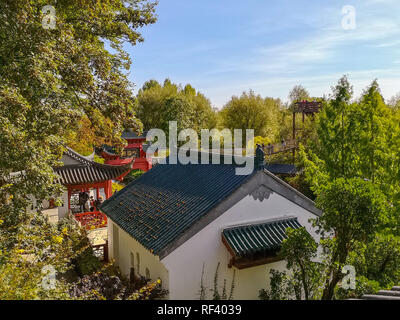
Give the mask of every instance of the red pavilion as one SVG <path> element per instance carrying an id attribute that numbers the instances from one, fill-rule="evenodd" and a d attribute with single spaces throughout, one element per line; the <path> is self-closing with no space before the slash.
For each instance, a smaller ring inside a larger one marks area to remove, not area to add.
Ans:
<path id="1" fill-rule="evenodd" d="M 123 139 L 127 140 L 128 144 L 124 149 L 122 156 L 115 153 L 113 147 L 107 146 L 103 146 L 102 150 L 101 155 L 105 160 L 105 164 L 112 165 L 125 165 L 132 162 L 134 160 L 132 167 L 133 170 L 138 169 L 144 171 L 149 171 L 152 167 L 152 163 L 151 159 L 146 158 L 146 153 L 147 145 L 143 145 L 146 140 L 146 134 L 139 136 L 135 133 L 131 131 L 125 131 L 122 136 Z"/>

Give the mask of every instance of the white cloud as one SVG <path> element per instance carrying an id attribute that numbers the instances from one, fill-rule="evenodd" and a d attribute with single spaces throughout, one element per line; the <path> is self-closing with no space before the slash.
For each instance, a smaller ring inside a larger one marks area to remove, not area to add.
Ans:
<path id="1" fill-rule="evenodd" d="M 362 14 L 359 9 L 357 17 L 357 28 L 353 30 L 342 30 L 340 12 L 322 27 L 318 28 L 314 34 L 299 38 L 294 41 L 285 42 L 271 46 L 260 46 L 248 51 L 248 55 L 244 58 L 230 57 L 216 63 L 217 67 L 206 73 L 208 83 L 199 83 L 203 88 L 203 92 L 211 97 L 214 103 L 220 108 L 233 94 L 240 94 L 240 92 L 251 88 L 264 95 L 279 97 L 286 101 L 289 90 L 295 85 L 300 83 L 305 86 L 316 96 L 330 93 L 330 87 L 344 74 L 349 74 L 355 86 L 355 94 L 360 95 L 365 87 L 375 78 L 379 79 L 383 95 L 388 98 L 395 94 L 400 89 L 400 81 L 396 76 L 400 70 L 393 70 L 381 64 L 380 52 L 373 49 L 394 46 L 399 43 L 400 29 L 399 22 L 387 16 L 381 16 L 377 17 L 369 12 Z M 370 63 L 361 71 L 362 65 L 358 64 L 359 60 L 356 56 L 349 55 L 348 51 L 352 48 L 359 48 L 365 45 L 372 49 L 365 52 L 366 59 L 370 59 Z M 225 82 L 225 86 L 221 86 L 221 78 L 226 79 L 227 73 L 231 77 Z M 346 59 L 345 64 L 339 59 Z M 399 63 L 400 59 L 394 62 Z M 336 72 L 331 71 L 336 68 Z"/>
<path id="2" fill-rule="evenodd" d="M 366 5 L 383 4 L 387 4 L 396 3 L 399 1 L 397 0 L 367 0 L 366 3 Z"/>

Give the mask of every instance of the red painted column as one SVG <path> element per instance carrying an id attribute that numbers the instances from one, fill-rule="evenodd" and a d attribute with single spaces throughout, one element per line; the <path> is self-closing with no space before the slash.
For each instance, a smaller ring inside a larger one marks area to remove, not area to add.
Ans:
<path id="1" fill-rule="evenodd" d="M 71 191 L 69 187 L 68 190 L 68 212 L 71 208 L 70 200 L 71 198 Z"/>

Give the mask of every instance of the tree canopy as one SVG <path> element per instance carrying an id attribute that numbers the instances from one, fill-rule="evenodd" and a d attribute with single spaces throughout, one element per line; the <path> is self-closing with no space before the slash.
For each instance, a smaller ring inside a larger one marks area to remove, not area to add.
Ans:
<path id="1" fill-rule="evenodd" d="M 107 1 L 77 0 L 59 1 L 55 4 L 56 16 L 55 28 L 44 28 L 42 22 L 48 12 L 41 12 L 48 1 L 40 0 L 5 0 L 0 2 L 0 227 L 0 287 L 2 298 L 13 299 L 26 299 L 49 298 L 50 292 L 40 291 L 41 267 L 51 263 L 58 272 L 66 271 L 76 253 L 68 227 L 52 226 L 41 213 L 41 201 L 57 195 L 62 191 L 52 167 L 58 165 L 68 137 L 83 123 L 90 125 L 95 135 L 119 143 L 122 130 L 126 127 L 132 127 L 139 131 L 143 128 L 135 114 L 136 104 L 127 75 L 131 60 L 123 49 L 124 42 L 134 45 L 143 40 L 139 29 L 156 21 L 154 3 L 143 0 L 113 0 Z M 38 206 L 31 212 L 32 197 L 37 200 Z M 53 292 L 53 297 L 60 297 L 60 292 Z M 61 297 L 65 297 L 65 291 L 61 291 Z"/>
<path id="2" fill-rule="evenodd" d="M 138 116 L 143 123 L 145 129 L 148 130 L 155 128 L 161 129 L 168 133 L 168 121 L 177 121 L 178 126 L 178 130 L 192 128 L 198 132 L 202 129 L 211 129 L 217 127 L 217 117 L 216 113 L 213 109 L 209 100 L 202 93 L 198 92 L 189 84 L 182 88 L 181 86 L 173 83 L 167 78 L 162 85 L 154 80 L 147 81 L 140 90 L 137 96 L 138 104 Z"/>
<path id="3" fill-rule="evenodd" d="M 0 34 L 0 162 L 0 215 L 18 216 L 15 211 L 27 206 L 26 195 L 31 194 L 40 201 L 49 195 L 55 193 L 54 176 L 52 168 L 60 157 L 67 134 L 78 128 L 81 119 L 85 116 L 95 129 L 96 135 L 106 137 L 118 143 L 123 127 L 132 127 L 141 130 L 141 123 L 135 116 L 135 100 L 131 91 L 132 85 L 127 79 L 126 72 L 130 64 L 130 59 L 123 50 L 122 43 L 127 42 L 133 45 L 143 40 L 137 29 L 155 22 L 154 8 L 156 4 L 145 1 L 58 1 L 56 7 L 56 29 L 44 29 L 42 25 L 44 14 L 41 10 L 47 1 L 18 0 L 1 1 Z M 19 172 L 18 177 L 10 178 L 12 172 Z"/>
<path id="4" fill-rule="evenodd" d="M 323 112 L 318 116 L 317 131 L 317 141 L 307 147 L 307 151 L 301 147 L 300 156 L 305 177 L 316 196 L 316 204 L 323 212 L 322 216 L 316 220 L 315 225 L 323 237 L 320 244 L 323 248 L 325 268 L 323 291 L 321 298 L 332 299 L 339 283 L 343 277 L 342 269 L 346 264 L 351 262 L 355 252 L 359 252 L 360 244 L 365 244 L 371 251 L 379 238 L 379 232 L 394 236 L 398 235 L 398 222 L 397 213 L 399 209 L 398 198 L 400 191 L 398 181 L 394 181 L 393 177 L 399 177 L 399 168 L 394 164 L 400 160 L 398 152 L 398 141 L 400 130 L 395 114 L 385 104 L 375 79 L 357 102 L 352 100 L 353 90 L 345 75 L 332 89 L 332 95 L 323 105 Z M 397 257 L 389 257 L 382 251 L 380 257 L 376 256 L 378 265 L 385 265 L 384 260 L 394 261 Z M 379 277 L 360 268 L 360 275 L 369 280 L 378 281 Z M 395 273 L 386 274 L 395 282 Z M 367 250 L 361 254 L 372 252 Z"/>
<path id="5" fill-rule="evenodd" d="M 263 98 L 259 95 L 257 95 L 251 90 L 248 92 L 243 92 L 240 97 L 233 96 L 229 102 L 225 105 L 221 111 L 221 118 L 222 126 L 231 130 L 238 129 L 242 129 L 244 133 L 246 129 L 254 129 L 255 136 L 261 136 L 274 141 L 278 135 L 279 129 L 279 117 L 281 105 L 281 101 L 278 99 L 268 98 Z"/>
<path id="6" fill-rule="evenodd" d="M 310 98 L 310 95 L 306 88 L 305 88 L 301 85 L 297 85 L 293 87 L 293 88 L 290 92 L 288 97 L 290 102 L 290 104 L 292 104 L 299 101 L 306 100 Z"/>
<path id="7" fill-rule="evenodd" d="M 399 166 L 400 159 L 399 146 L 400 131 L 398 110 L 385 104 L 376 79 L 364 91 L 359 99 L 353 99 L 353 88 L 345 75 L 332 88 L 331 97 L 322 100 L 322 111 L 314 119 L 315 134 L 311 140 L 301 141 L 306 144 L 300 146 L 298 166 L 302 169 L 293 182 L 309 185 L 317 206 L 322 210 L 322 215 L 313 221 L 313 225 L 320 236 L 318 258 L 314 259 L 317 252 L 309 235 L 300 231 L 287 230 L 289 238 L 282 245 L 281 255 L 287 262 L 289 273 L 273 271 L 271 281 L 271 291 L 260 291 L 260 297 L 270 299 L 276 297 L 283 299 L 301 298 L 325 299 L 357 297 L 365 293 L 372 293 L 381 288 L 387 289 L 400 281 L 398 270 L 394 266 L 400 258 L 400 254 L 396 248 L 399 240 Z M 341 282 L 344 278 L 343 268 L 350 265 L 356 268 L 356 289 L 344 290 Z"/>

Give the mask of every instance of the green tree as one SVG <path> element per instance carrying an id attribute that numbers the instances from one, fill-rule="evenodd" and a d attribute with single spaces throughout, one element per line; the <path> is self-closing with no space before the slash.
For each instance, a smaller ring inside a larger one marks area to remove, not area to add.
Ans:
<path id="1" fill-rule="evenodd" d="M 301 85 L 297 85 L 293 87 L 293 88 L 290 92 L 288 97 L 290 101 L 290 105 L 293 106 L 293 104 L 299 101 L 306 100 L 310 99 L 310 95 L 308 91 Z"/>
<path id="2" fill-rule="evenodd" d="M 146 1 L 133 1 L 113 0 L 105 2 L 101 1 L 61 1 L 56 4 L 57 25 L 55 29 L 44 29 L 41 22 L 45 15 L 41 11 L 46 1 L 23 0 L 19 1 L 5 0 L 0 3 L 0 10 L 2 14 L 0 18 L 0 124 L 0 217 L 4 218 L 4 226 L 15 225 L 15 220 L 30 203 L 26 195 L 31 194 L 40 201 L 59 191 L 52 168 L 57 165 L 62 153 L 66 135 L 78 127 L 81 118 L 85 115 L 96 130 L 96 135 L 105 136 L 114 141 L 122 143 L 119 137 L 124 127 L 132 127 L 141 130 L 141 123 L 135 116 L 135 100 L 131 92 L 131 83 L 127 80 L 126 73 L 131 61 L 122 48 L 124 41 L 133 45 L 143 40 L 137 29 L 155 22 L 154 11 L 155 5 Z M 18 176 L 12 176 L 12 172 L 18 172 Z M 113 53 L 106 48 L 112 47 Z"/>
<path id="3" fill-rule="evenodd" d="M 318 137 L 318 144 L 319 148 L 316 152 L 321 160 L 325 161 L 326 167 L 331 177 L 336 178 L 346 176 L 354 172 L 354 168 L 351 164 L 356 156 L 351 148 L 354 138 L 357 134 L 352 121 L 350 120 L 349 115 L 353 107 L 350 103 L 353 93 L 353 89 L 345 75 L 338 82 L 336 86 L 332 87 L 332 99 L 323 104 L 322 112 L 319 118 L 319 124 L 317 129 Z"/>
<path id="4" fill-rule="evenodd" d="M 391 177 L 398 176 L 398 171 L 392 160 L 397 158 L 399 127 L 390 109 L 386 106 L 382 97 L 376 80 L 366 89 L 358 103 L 349 103 L 352 96 L 352 86 L 344 76 L 333 89 L 332 99 L 324 103 L 322 112 L 319 117 L 319 121 L 317 125 L 317 142 L 311 148 L 325 164 L 325 169 L 332 178 L 343 177 L 360 177 L 374 181 L 382 185 L 386 184 L 389 190 L 389 184 L 396 185 Z"/>
<path id="5" fill-rule="evenodd" d="M 325 265 L 323 299 L 332 299 L 338 284 L 343 276 L 341 272 L 342 267 L 350 261 L 362 243 L 368 247 L 373 246 L 376 232 L 397 233 L 399 221 L 397 217 L 399 188 L 397 178 L 399 174 L 395 162 L 399 160 L 398 154 L 399 128 L 392 111 L 385 105 L 376 80 L 367 88 L 358 102 L 351 103 L 352 88 L 346 77 L 343 77 L 333 89 L 333 94 L 330 100 L 325 102 L 317 126 L 318 137 L 316 142 L 307 152 L 302 147 L 299 152 L 305 180 L 311 185 L 311 190 L 315 193 L 317 206 L 322 209 L 324 215 L 316 221 L 316 226 L 322 234 L 328 235 L 320 243 L 324 253 L 324 267 Z M 368 277 L 360 282 L 365 288 L 374 286 L 364 285 L 366 279 L 383 283 L 375 272 L 363 272 L 361 276 Z M 371 260 L 364 256 L 364 260 L 359 261 L 358 266 L 360 270 L 373 268 Z M 383 265 L 387 257 L 384 251 L 380 251 L 376 264 Z M 394 275 L 387 271 L 388 277 L 394 279 Z M 387 245 L 391 243 L 386 237 Z"/>
<path id="6" fill-rule="evenodd" d="M 373 181 L 388 196 L 388 200 L 393 204 L 393 213 L 399 209 L 400 179 L 400 169 L 397 164 L 400 160 L 399 146 L 400 140 L 400 128 L 397 114 L 385 105 L 376 80 L 366 89 L 357 103 L 349 103 L 352 96 L 352 87 L 344 76 L 333 89 L 333 97 L 325 103 L 317 125 L 317 142 L 309 147 L 309 152 L 314 154 L 311 161 L 318 166 L 332 179 L 340 177 L 350 178 L 357 177 Z M 316 176 L 309 178 L 315 181 Z"/>
<path id="7" fill-rule="evenodd" d="M 264 98 L 250 90 L 249 93 L 245 92 L 239 97 L 233 96 L 229 102 L 224 107 L 221 111 L 222 124 L 224 127 L 232 130 L 237 129 L 242 129 L 244 133 L 246 129 L 254 129 L 255 136 L 261 136 L 274 141 L 278 132 L 278 119 L 281 106 L 280 99 Z"/>
<path id="8" fill-rule="evenodd" d="M 322 187 L 317 191 L 317 197 L 316 204 L 323 211 L 323 215 L 317 219 L 315 225 L 324 238 L 321 243 L 326 254 L 325 265 L 326 263 L 325 281 L 322 298 L 329 300 L 333 298 L 336 286 L 343 277 L 342 268 L 347 264 L 349 255 L 356 247 L 358 242 L 367 242 L 372 240 L 375 234 L 386 220 L 387 207 L 386 196 L 373 183 L 357 178 L 346 179 L 342 178 L 338 178 Z"/>
<path id="9" fill-rule="evenodd" d="M 138 115 L 146 129 L 158 128 L 168 132 L 168 121 L 177 121 L 179 130 L 188 128 L 192 128 L 198 132 L 202 129 L 213 128 L 217 126 L 217 119 L 215 111 L 212 109 L 210 101 L 202 94 L 198 92 L 188 83 L 183 89 L 166 78 L 163 85 L 154 80 L 147 81 L 137 95 L 138 105 Z"/>
<path id="10" fill-rule="evenodd" d="M 282 247 L 279 255 L 287 261 L 287 268 L 291 273 L 292 281 L 298 282 L 298 294 L 300 298 L 304 294 L 305 300 L 314 299 L 317 297 L 318 291 L 320 284 L 320 265 L 314 261 L 317 257 L 317 252 L 318 244 L 308 232 L 303 228 L 295 229 L 289 228 L 285 231 L 288 237 L 282 244 Z"/>
<path id="11" fill-rule="evenodd" d="M 40 11 L 49 2 L 42 0 L 5 0 L 0 2 L 0 198 L 0 244 L 1 248 L 0 267 L 1 271 L 0 290 L 4 299 L 48 298 L 51 292 L 41 293 L 40 280 L 42 267 L 48 264 L 54 265 L 58 271 L 66 270 L 75 253 L 71 236 L 45 222 L 40 207 L 40 202 L 58 194 L 62 191 L 53 169 L 59 162 L 71 132 L 78 130 L 82 119 L 87 119 L 95 135 L 121 144 L 120 136 L 125 127 L 131 127 L 141 131 L 142 125 L 135 115 L 136 103 L 131 90 L 133 85 L 126 79 L 131 60 L 123 49 L 124 42 L 134 45 L 144 40 L 138 30 L 144 26 L 155 22 L 155 3 L 142 0 L 129 1 L 121 0 L 99 1 L 86 0 L 56 1 L 56 29 L 43 29 L 42 21 L 46 13 Z M 39 208 L 30 212 L 32 197 L 38 200 Z"/>
<path id="12" fill-rule="evenodd" d="M 392 234 L 382 233 L 378 233 L 374 236 L 373 240 L 367 243 L 358 243 L 358 246 L 350 256 L 350 264 L 355 266 L 358 275 L 363 276 L 368 279 L 372 279 L 378 282 L 381 288 L 389 289 L 400 282 L 400 271 L 398 267 L 400 263 L 400 237 Z"/>
<path id="13" fill-rule="evenodd" d="M 361 176 L 378 183 L 383 190 L 388 193 L 399 192 L 399 184 L 392 178 L 399 175 L 399 168 L 395 164 L 399 159 L 398 149 L 399 124 L 393 119 L 393 115 L 389 108 L 385 105 L 384 100 L 380 92 L 379 85 L 375 79 L 365 91 L 355 112 L 357 117 L 356 121 L 361 129 L 357 130 L 358 136 L 358 143 L 356 146 L 359 159 L 358 163 Z"/>

